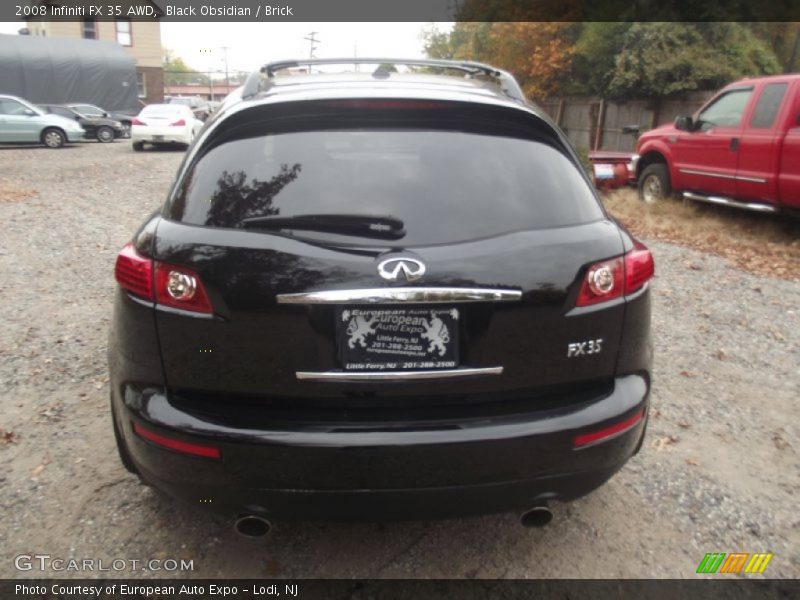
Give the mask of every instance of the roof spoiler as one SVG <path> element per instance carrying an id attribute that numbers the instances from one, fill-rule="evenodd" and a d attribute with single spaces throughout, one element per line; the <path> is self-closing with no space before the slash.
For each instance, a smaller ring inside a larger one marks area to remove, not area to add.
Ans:
<path id="1" fill-rule="evenodd" d="M 516 79 L 508 72 L 489 65 L 477 62 L 436 59 L 400 59 L 378 58 L 343 58 L 335 59 L 286 60 L 271 62 L 264 65 L 259 72 L 254 72 L 247 78 L 242 91 L 242 99 L 246 99 L 270 88 L 276 71 L 308 65 L 310 69 L 312 65 L 356 65 L 363 64 L 416 66 L 455 70 L 465 73 L 470 76 L 482 75 L 496 79 L 502 91 L 509 97 L 524 104 L 528 103 Z"/>

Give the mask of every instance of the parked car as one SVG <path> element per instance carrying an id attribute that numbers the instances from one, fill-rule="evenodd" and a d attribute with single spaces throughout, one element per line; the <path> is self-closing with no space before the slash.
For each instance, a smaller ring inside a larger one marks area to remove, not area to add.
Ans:
<path id="1" fill-rule="evenodd" d="M 88 117 L 65 105 L 47 104 L 39 104 L 40 108 L 47 113 L 54 114 L 76 121 L 82 126 L 85 131 L 85 139 L 97 140 L 102 143 L 108 143 L 124 136 L 124 128 L 120 122 L 104 117 Z"/>
<path id="2" fill-rule="evenodd" d="M 800 209 L 800 75 L 794 74 L 741 80 L 725 87 L 692 116 L 679 116 L 673 125 L 662 126 L 643 134 L 637 144 L 638 163 L 636 171 L 640 196 L 645 202 L 656 202 L 672 194 L 682 194 L 684 198 L 763 212 Z"/>
<path id="3" fill-rule="evenodd" d="M 385 519 L 443 517 L 519 509 L 523 525 L 542 525 L 550 519 L 548 500 L 572 500 L 602 485 L 641 447 L 648 413 L 652 356 L 649 282 L 655 269 L 650 251 L 606 214 L 577 156 L 558 127 L 526 101 L 515 79 L 494 67 L 468 62 L 420 60 L 409 63 L 464 75 L 359 73 L 280 77 L 293 62 L 266 65 L 267 86 L 254 74 L 236 101 L 210 119 L 184 160 L 165 206 L 147 219 L 118 256 L 115 271 L 118 287 L 109 344 L 110 386 L 114 430 L 123 464 L 147 482 L 181 499 L 235 517 L 237 531 L 248 536 L 266 533 L 271 519 Z M 314 60 L 312 64 L 366 63 L 368 59 Z"/>
<path id="4" fill-rule="evenodd" d="M 90 118 L 98 117 L 111 119 L 121 123 L 124 130 L 123 137 L 128 138 L 130 137 L 132 119 L 133 115 L 117 111 L 109 111 L 91 104 L 83 103 L 70 103 L 65 105 L 83 115 Z"/>
<path id="5" fill-rule="evenodd" d="M 49 148 L 59 148 L 68 142 L 75 142 L 83 139 L 85 132 L 81 125 L 74 120 L 68 119 L 61 116 L 47 113 L 23 99 L 8 95 L 0 95 L 0 143 L 29 143 L 42 144 Z"/>
<path id="6" fill-rule="evenodd" d="M 203 124 L 195 118 L 190 108 L 184 105 L 153 104 L 145 107 L 132 121 L 131 139 L 134 151 L 141 151 L 147 143 L 155 146 L 176 145 L 188 147 Z"/>
<path id="7" fill-rule="evenodd" d="M 205 121 L 213 111 L 206 100 L 199 96 L 170 96 L 165 102 L 168 104 L 183 105 L 188 106 L 192 111 L 197 119 L 201 121 Z"/>

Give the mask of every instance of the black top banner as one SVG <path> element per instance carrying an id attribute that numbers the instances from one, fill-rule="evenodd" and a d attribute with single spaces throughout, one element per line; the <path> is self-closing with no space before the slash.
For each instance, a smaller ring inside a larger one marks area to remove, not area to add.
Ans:
<path id="1" fill-rule="evenodd" d="M 696 22 L 725 21 L 748 21 L 777 22 L 800 21 L 800 0 L 402 0 L 218 0 L 4 0 L 0 5 L 0 21 L 23 21 L 29 19 L 49 21 L 61 21 L 130 19 L 136 21 L 155 19 L 170 22 L 238 21 L 243 22 L 354 22 L 467 21 L 482 22 L 505 21 L 679 21 Z"/>

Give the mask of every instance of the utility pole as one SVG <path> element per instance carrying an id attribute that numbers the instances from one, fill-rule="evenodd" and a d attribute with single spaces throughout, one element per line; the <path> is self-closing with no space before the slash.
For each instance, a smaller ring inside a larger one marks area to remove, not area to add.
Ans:
<path id="1" fill-rule="evenodd" d="M 229 46 L 222 46 L 221 48 L 224 53 L 225 82 L 226 90 L 225 92 L 226 96 L 230 93 L 229 75 L 228 62 L 228 52 Z"/>
<path id="2" fill-rule="evenodd" d="M 321 41 L 315 38 L 318 32 L 313 31 L 308 34 L 308 36 L 303 39 L 309 42 L 309 60 L 314 60 L 314 52 L 316 49 L 316 44 Z M 311 66 L 309 63 L 309 70 L 308 68 L 309 74 L 311 71 Z"/>

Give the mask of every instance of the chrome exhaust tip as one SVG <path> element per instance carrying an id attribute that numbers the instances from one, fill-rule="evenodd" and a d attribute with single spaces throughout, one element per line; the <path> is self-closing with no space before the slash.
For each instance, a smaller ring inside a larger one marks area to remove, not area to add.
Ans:
<path id="1" fill-rule="evenodd" d="M 237 519 L 233 525 L 237 533 L 246 538 L 255 538 L 262 537 L 268 534 L 272 527 L 271 522 L 264 518 L 256 515 L 246 515 Z"/>
<path id="2" fill-rule="evenodd" d="M 520 522 L 523 527 L 530 528 L 538 528 L 543 527 L 550 523 L 553 517 L 552 511 L 550 509 L 546 504 L 531 507 L 520 515 Z"/>

